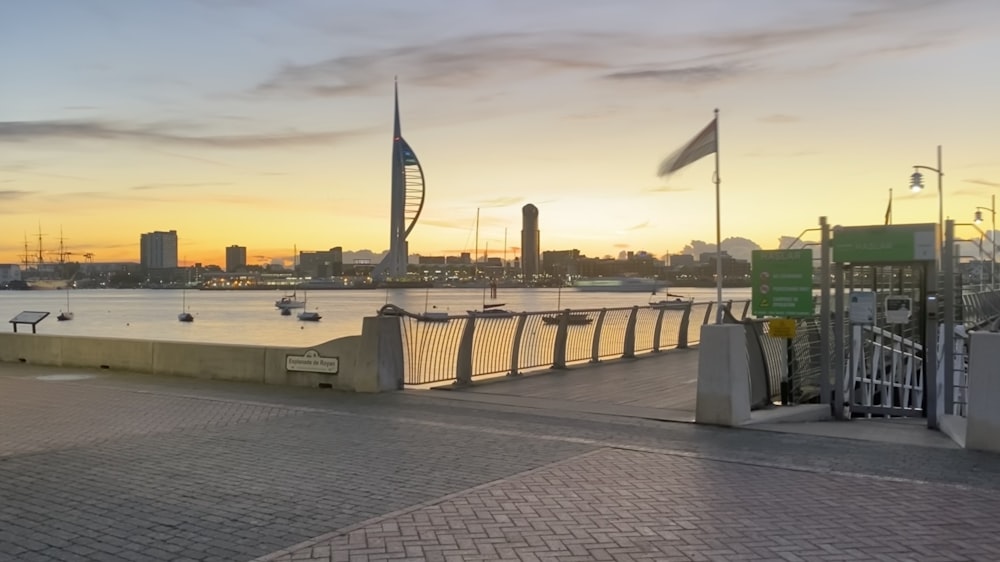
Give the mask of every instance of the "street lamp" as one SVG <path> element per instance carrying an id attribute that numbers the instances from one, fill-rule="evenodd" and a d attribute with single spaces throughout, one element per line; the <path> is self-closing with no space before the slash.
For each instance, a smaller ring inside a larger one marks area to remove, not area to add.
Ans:
<path id="1" fill-rule="evenodd" d="M 942 154 L 942 147 L 938 144 L 937 151 L 937 168 L 927 166 L 915 165 L 914 172 L 911 176 L 911 191 L 918 192 L 923 189 L 923 176 L 918 170 L 923 169 L 937 173 L 938 177 L 939 220 L 939 231 L 943 237 L 943 193 L 942 189 L 943 181 Z"/>
<path id="2" fill-rule="evenodd" d="M 996 212 L 995 195 L 991 195 L 991 207 L 976 206 L 975 217 L 974 223 L 978 225 L 982 223 L 982 211 L 988 211 L 991 213 L 992 225 L 989 238 L 992 246 L 991 259 L 991 268 L 990 275 L 991 289 L 996 289 L 995 282 L 996 254 L 997 247 L 995 239 L 996 233 Z"/>

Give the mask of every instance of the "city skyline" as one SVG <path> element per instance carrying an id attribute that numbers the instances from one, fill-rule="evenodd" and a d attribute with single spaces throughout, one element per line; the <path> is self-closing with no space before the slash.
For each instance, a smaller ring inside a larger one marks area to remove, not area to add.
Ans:
<path id="1" fill-rule="evenodd" d="M 56 248 L 61 226 L 66 248 L 103 262 L 135 259 L 139 233 L 177 229 L 185 262 L 223 263 L 227 245 L 247 246 L 249 260 L 290 256 L 293 247 L 388 250 L 393 77 L 398 75 L 408 141 L 419 148 L 427 183 L 426 207 L 410 239 L 410 255 L 456 254 L 471 250 L 475 216 L 480 209 L 480 247 L 495 255 L 519 247 L 522 206 L 539 206 L 544 250 L 576 248 L 588 255 L 616 255 L 622 248 L 674 254 L 691 241 L 715 239 L 712 165 L 698 162 L 665 182 L 655 177 L 658 162 L 701 130 L 719 107 L 723 238 L 746 237 L 767 248 L 814 225 L 823 214 L 834 224 L 881 224 L 892 188 L 894 223 L 937 222 L 937 190 L 911 195 L 906 188 L 913 165 L 934 165 L 936 145 L 944 145 L 944 215 L 964 223 L 1000 189 L 1000 159 L 991 148 L 999 83 L 981 65 L 1000 51 L 990 26 L 1000 7 L 986 0 L 916 1 L 706 2 L 688 5 L 639 0 L 616 3 L 554 1 L 548 4 L 438 0 L 418 8 L 377 1 L 343 9 L 310 0 L 285 4 L 187 1 L 166 6 L 54 1 L 0 5 L 0 19 L 19 23 L 0 39 L 7 78 L 0 96 L 0 215 L 0 262 L 15 263 L 42 226 L 48 248 Z"/>

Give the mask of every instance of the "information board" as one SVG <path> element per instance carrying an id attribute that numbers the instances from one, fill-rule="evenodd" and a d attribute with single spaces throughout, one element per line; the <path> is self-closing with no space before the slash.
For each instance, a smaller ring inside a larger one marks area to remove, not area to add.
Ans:
<path id="1" fill-rule="evenodd" d="M 940 247 L 938 228 L 936 224 L 906 224 L 904 225 L 888 225 L 841 227 L 834 230 L 832 244 L 832 258 L 834 262 L 858 264 L 871 263 L 892 263 L 922 261 L 936 261 Z"/>
<path id="2" fill-rule="evenodd" d="M 851 324 L 870 325 L 874 325 L 876 313 L 876 293 L 869 291 L 850 292 L 849 313 L 849 320 Z"/>
<path id="3" fill-rule="evenodd" d="M 885 313 L 886 321 L 891 324 L 910 324 L 912 307 L 912 298 L 907 296 L 890 295 L 885 298 Z"/>
<path id="4" fill-rule="evenodd" d="M 796 317 L 812 316 L 814 312 L 812 291 L 813 285 L 813 255 L 810 249 L 800 250 L 754 250 L 751 255 L 752 315 L 759 317 L 765 316 Z"/>

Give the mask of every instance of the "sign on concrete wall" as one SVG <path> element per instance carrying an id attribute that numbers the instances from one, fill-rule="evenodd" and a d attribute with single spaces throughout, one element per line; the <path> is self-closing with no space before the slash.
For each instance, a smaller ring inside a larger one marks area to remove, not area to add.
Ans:
<path id="1" fill-rule="evenodd" d="M 936 224 L 909 224 L 907 225 L 888 225 L 845 227 L 836 228 L 833 233 L 832 250 L 832 258 L 834 262 L 855 264 L 872 263 L 889 263 L 923 261 L 936 261 L 940 245 Z"/>
<path id="2" fill-rule="evenodd" d="M 751 260 L 752 290 L 752 315 L 757 316 L 801 317 L 814 315 L 814 308 L 812 294 L 812 250 L 802 250 L 756 250 L 752 252 Z"/>
<path id="3" fill-rule="evenodd" d="M 337 374 L 339 371 L 339 357 L 326 357 L 320 356 L 318 352 L 314 350 L 309 350 L 302 355 L 286 355 L 286 371 L 311 372 L 329 374 Z"/>

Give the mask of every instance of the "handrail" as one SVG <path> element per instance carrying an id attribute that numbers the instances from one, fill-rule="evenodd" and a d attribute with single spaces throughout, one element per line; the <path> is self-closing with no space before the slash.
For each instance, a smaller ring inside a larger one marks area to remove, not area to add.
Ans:
<path id="1" fill-rule="evenodd" d="M 520 375 L 526 370 L 546 368 L 564 369 L 572 362 L 587 361 L 596 362 L 613 357 L 632 358 L 672 348 L 685 348 L 697 342 L 698 328 L 710 318 L 713 308 L 709 303 L 696 303 L 700 307 L 692 325 L 693 302 L 688 301 L 615 308 L 598 308 L 514 313 L 508 316 L 492 316 L 476 313 L 455 315 L 433 322 L 395 307 L 384 308 L 385 316 L 398 317 L 404 338 L 400 351 L 404 356 L 405 381 L 408 385 L 452 381 L 458 385 L 469 385 L 475 377 L 486 375 Z M 746 305 L 742 300 L 735 303 L 722 303 L 725 310 Z M 558 323 L 544 318 L 558 316 Z"/>

